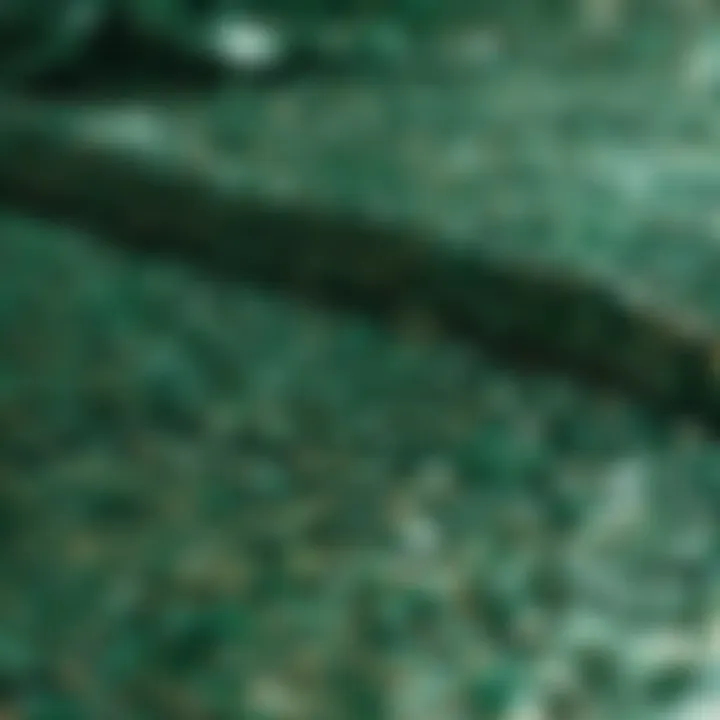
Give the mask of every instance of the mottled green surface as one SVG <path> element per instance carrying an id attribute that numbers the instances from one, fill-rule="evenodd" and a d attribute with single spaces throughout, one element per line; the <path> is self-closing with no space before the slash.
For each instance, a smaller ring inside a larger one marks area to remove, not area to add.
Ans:
<path id="1" fill-rule="evenodd" d="M 450 340 L 413 318 L 400 318 L 393 329 L 216 279 L 178 264 L 142 260 L 66 229 L 5 213 L 0 228 L 2 489 L 5 509 L 0 670 L 5 703 L 22 717 L 215 718 L 510 718 L 508 706 L 524 701 L 540 707 L 557 701 L 595 708 L 601 718 L 638 717 L 681 692 L 702 661 L 717 609 L 718 452 L 699 428 L 683 423 L 664 427 L 639 407 L 559 378 L 527 374 L 488 360 L 480 346 Z M 650 640 L 670 647 L 670 667 L 643 649 Z M 693 645 L 689 661 L 671 644 L 684 636 Z"/>
<path id="2" fill-rule="evenodd" d="M 433 298 L 452 298 L 452 312 L 478 307 L 484 323 L 515 313 L 547 325 L 518 324 L 537 346 L 552 339 L 567 355 L 592 310 L 605 320 L 588 325 L 599 355 L 655 385 L 656 369 L 691 345 L 693 366 L 674 390 L 701 392 L 712 379 L 718 309 L 717 173 L 712 162 L 719 120 L 713 97 L 689 96 L 666 74 L 609 76 L 509 67 L 502 63 L 473 76 L 387 84 L 312 82 L 264 93 L 228 86 L 192 99 L 144 93 L 171 122 L 169 133 L 141 113 L 120 116 L 119 129 L 135 154 L 94 165 L 52 114 L 29 117 L 30 144 L 0 132 L 1 197 L 23 200 L 29 215 L 4 206 L 0 218 L 0 716 L 14 720 L 657 720 L 710 720 L 718 705 L 720 466 L 716 436 L 678 408 L 668 416 L 604 388 L 577 363 L 544 375 L 517 358 L 498 360 L 493 343 L 451 333 L 432 310 Z M 364 289 L 354 310 L 306 301 L 314 281 L 328 278 Z M 636 305 L 643 311 L 617 336 L 601 324 Z M 223 224 L 237 198 L 263 222 Z M 78 125 L 83 143 L 118 128 L 111 111 L 109 125 Z M 54 197 L 66 203 L 70 220 L 40 221 Z M 284 281 L 273 292 L 250 281 L 270 268 Z M 371 289 L 388 305 L 384 324 L 362 309 L 373 303 Z M 567 286 L 580 306 L 560 307 L 552 288 Z M 195 251 L 156 258 L 139 247 L 190 248 Z M 8 103 L 0 107 L 0 126 L 18 131 Z M 89 217 L 105 228 L 104 234 L 79 230 Z M 143 244 L 125 245 L 127 230 L 142 231 Z M 410 239 L 399 255 L 383 242 Z M 550 283 L 529 282 L 546 266 Z M 383 234 L 387 222 L 397 222 L 403 232 Z M 171 182 L 190 168 L 193 182 Z"/>

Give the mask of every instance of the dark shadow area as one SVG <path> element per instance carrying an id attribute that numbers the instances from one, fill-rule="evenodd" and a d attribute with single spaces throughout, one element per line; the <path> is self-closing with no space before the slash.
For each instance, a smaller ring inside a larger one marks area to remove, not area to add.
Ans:
<path id="1" fill-rule="evenodd" d="M 218 67 L 200 57 L 186 54 L 156 38 L 149 40 L 138 34 L 119 13 L 115 13 L 107 18 L 86 50 L 81 61 L 69 67 L 48 72 L 28 84 L 25 90 L 28 94 L 48 98 L 70 99 L 97 96 L 110 96 L 141 92 L 151 95 L 159 93 L 174 93 L 193 94 L 205 92 L 219 82 L 221 77 Z"/>
<path id="2" fill-rule="evenodd" d="M 312 77 L 318 79 L 346 78 L 363 71 L 352 58 L 328 57 L 310 40 L 303 42 L 288 40 L 287 56 L 277 65 L 257 71 L 239 66 L 231 69 L 222 66 L 218 59 L 200 51 L 182 47 L 180 43 L 161 36 L 145 37 L 118 12 L 108 16 L 79 61 L 70 66 L 51 70 L 26 83 L 22 93 L 37 98 L 71 100 L 102 98 L 146 97 L 154 99 L 167 97 L 202 98 L 227 84 L 242 84 L 258 88 L 272 88 Z"/>
<path id="3" fill-rule="evenodd" d="M 184 263 L 222 280 L 247 283 L 337 312 L 371 317 L 391 330 L 404 315 L 424 317 L 443 335 L 481 344 L 486 356 L 532 373 L 567 373 L 601 391 L 623 392 L 663 418 L 692 417 L 714 433 L 720 430 L 720 407 L 712 374 L 707 365 L 709 348 L 702 339 L 689 341 L 658 327 L 663 357 L 656 359 L 671 369 L 671 378 L 664 384 L 643 360 L 631 356 L 636 345 L 656 341 L 654 320 L 629 311 L 612 292 L 584 279 L 491 259 L 469 263 L 442 249 L 439 253 L 410 229 L 384 229 L 354 216 L 297 207 L 280 207 L 238 199 L 230 209 L 223 205 L 214 213 L 201 210 L 203 218 L 229 240 L 207 240 L 213 228 L 202 224 L 197 208 L 208 200 L 191 183 L 173 190 L 187 199 L 176 204 L 183 211 L 144 221 L 141 213 L 121 215 L 105 204 L 91 208 L 78 197 L 21 192 L 0 184 L 0 192 L 13 208 L 90 232 L 122 248 L 149 257 Z M 578 341 L 562 328 L 581 326 L 576 315 L 591 317 L 602 329 L 603 348 L 594 341 Z M 503 312 L 502 308 L 523 308 L 516 317 Z M 345 254 L 345 262 L 338 261 L 338 254 Z"/>

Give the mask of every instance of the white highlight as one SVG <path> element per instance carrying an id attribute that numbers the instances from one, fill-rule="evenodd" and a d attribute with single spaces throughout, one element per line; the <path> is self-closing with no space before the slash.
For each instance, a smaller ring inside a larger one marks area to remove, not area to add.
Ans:
<path id="1" fill-rule="evenodd" d="M 283 57 L 285 50 L 283 39 L 280 34 L 268 25 L 246 19 L 238 20 L 232 20 L 224 19 L 216 27 L 212 37 L 212 44 L 213 48 L 223 60 L 233 67 L 257 70 L 264 69 L 277 64 Z"/>

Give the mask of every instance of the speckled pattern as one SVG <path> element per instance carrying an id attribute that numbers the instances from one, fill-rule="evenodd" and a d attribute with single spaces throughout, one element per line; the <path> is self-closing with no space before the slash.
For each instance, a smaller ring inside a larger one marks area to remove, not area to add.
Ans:
<path id="1" fill-rule="evenodd" d="M 720 468 L 716 434 L 682 413 L 663 415 L 583 379 L 583 372 L 547 374 L 497 357 L 488 343 L 453 334 L 415 298 L 379 323 L 371 314 L 312 303 L 199 260 L 215 252 L 211 207 L 180 184 L 181 196 L 148 193 L 156 179 L 190 168 L 222 194 L 310 208 L 307 233 L 278 212 L 279 243 L 266 249 L 274 264 L 292 264 L 317 242 L 318 217 L 344 210 L 343 245 L 335 245 L 330 271 L 346 282 L 367 269 L 360 251 L 348 256 L 361 217 L 409 228 L 416 255 L 438 266 L 458 308 L 482 301 L 481 267 L 510 267 L 489 305 L 513 301 L 531 320 L 559 302 L 527 309 L 528 268 L 549 267 L 546 291 L 565 282 L 593 313 L 615 296 L 643 307 L 640 321 L 619 337 L 590 322 L 598 353 L 619 358 L 631 340 L 645 350 L 625 366 L 639 376 L 653 376 L 687 335 L 698 340 L 695 371 L 713 374 L 719 299 L 715 168 L 703 152 L 716 146 L 714 102 L 685 98 L 667 84 L 582 83 L 572 91 L 530 74 L 517 84 L 488 74 L 470 83 L 314 84 L 264 91 L 229 87 L 189 106 L 171 102 L 123 118 L 120 134 L 140 151 L 121 177 L 77 164 L 85 157 L 61 148 L 80 115 L 69 114 L 69 126 L 50 125 L 49 145 L 17 146 L 0 131 L 3 197 L 18 179 L 25 190 L 78 190 L 75 219 L 90 209 L 108 226 L 137 223 L 151 239 L 180 247 L 195 237 L 201 252 L 158 259 L 68 224 L 53 224 L 2 210 L 0 229 L 0 717 L 136 720 L 665 720 L 709 718 L 718 704 Z M 230 241 L 251 267 L 266 241 L 234 226 Z M 391 285 L 401 266 L 381 245 L 372 257 Z M 572 333 L 549 316 L 554 331 L 534 336 L 573 349 Z M 165 134 L 152 119 L 167 110 L 173 131 Z M 604 289 L 599 301 L 582 278 Z"/>
<path id="2" fill-rule="evenodd" d="M 321 308 L 173 263 L 131 255 L 88 235 L 5 212 L 0 218 L 0 488 L 3 498 L 0 646 L 0 703 L 8 717 L 307 720 L 334 719 L 484 720 L 654 718 L 687 697 L 695 704 L 715 701 L 701 688 L 703 662 L 713 660 L 718 610 L 717 564 L 720 460 L 715 444 L 690 422 L 664 424 L 636 405 L 560 377 L 532 374 L 491 361 L 478 344 L 462 343 L 410 316 L 382 328 L 366 318 Z"/>

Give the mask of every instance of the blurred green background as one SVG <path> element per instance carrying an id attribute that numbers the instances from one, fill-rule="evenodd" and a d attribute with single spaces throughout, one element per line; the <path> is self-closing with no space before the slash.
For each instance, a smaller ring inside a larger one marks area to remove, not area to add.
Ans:
<path id="1" fill-rule="evenodd" d="M 666 417 L 606 387 L 500 360 L 483 345 L 452 336 L 416 307 L 404 308 L 383 324 L 357 311 L 322 305 L 175 259 L 149 257 L 67 223 L 53 222 L 4 204 L 0 212 L 0 712 L 2 720 L 706 720 L 717 717 L 720 599 L 720 457 L 714 434 L 692 417 Z M 549 245 L 587 265 L 601 265 L 628 287 L 641 275 L 656 292 L 714 313 L 718 295 L 715 277 L 718 180 L 694 163 L 719 145 L 713 9 L 709 2 L 631 3 L 615 23 L 610 2 L 276 2 L 242 6 L 311 30 L 329 19 L 397 23 L 432 37 L 449 25 L 452 38 L 471 28 L 470 15 L 508 38 L 503 69 L 478 100 L 488 143 L 537 151 L 536 174 L 484 175 L 490 208 L 548 198 L 553 208 Z M 84 49 L 108 4 L 17 1 L 0 4 L 7 40 L 0 48 L 0 74 L 20 82 L 57 64 L 94 63 Z M 226 3 L 136 0 L 115 8 L 146 41 L 184 49 Z M 242 145 L 244 85 L 228 83 L 188 97 L 231 143 Z M 469 123 L 464 102 L 425 107 L 422 128 L 442 146 Z M 695 153 L 659 190 L 644 192 L 648 158 L 661 165 L 678 147 Z M 574 181 L 591 167 L 589 159 L 569 181 L 558 158 L 592 158 L 607 170 L 613 191 Z M 516 248 L 531 253 L 539 239 L 518 221 Z M 371 159 L 394 143 L 379 141 L 360 150 Z M 311 140 L 291 130 L 284 137 L 293 149 Z M 669 209 L 677 223 L 641 223 Z M 688 79 L 692 92 L 682 95 L 669 76 Z M 609 68 L 601 85 L 588 80 L 601 67 Z"/>

